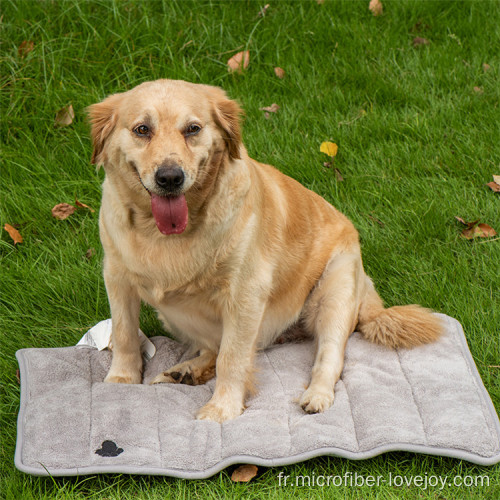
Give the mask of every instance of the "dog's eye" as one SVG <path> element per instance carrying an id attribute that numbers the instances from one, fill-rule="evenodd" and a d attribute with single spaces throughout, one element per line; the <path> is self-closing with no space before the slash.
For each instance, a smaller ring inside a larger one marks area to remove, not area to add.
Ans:
<path id="1" fill-rule="evenodd" d="M 150 128 L 145 125 L 139 125 L 133 130 L 137 135 L 142 136 L 148 136 L 150 132 Z"/>
<path id="2" fill-rule="evenodd" d="M 184 134 L 186 136 L 190 136 L 195 135 L 200 132 L 201 128 L 201 126 L 197 124 L 193 123 L 195 124 L 191 124 L 185 129 Z"/>

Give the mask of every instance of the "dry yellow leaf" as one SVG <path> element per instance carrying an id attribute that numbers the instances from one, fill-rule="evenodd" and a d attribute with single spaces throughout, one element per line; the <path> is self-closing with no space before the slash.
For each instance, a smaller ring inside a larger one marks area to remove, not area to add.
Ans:
<path id="1" fill-rule="evenodd" d="M 380 0 L 370 0 L 369 6 L 369 10 L 371 11 L 374 16 L 380 16 L 383 12 L 383 6 Z"/>
<path id="2" fill-rule="evenodd" d="M 23 239 L 19 231 L 9 224 L 5 223 L 4 228 L 8 233 L 12 239 L 14 243 L 15 244 L 24 242 L 23 241 Z"/>
<path id="3" fill-rule="evenodd" d="M 240 73 L 249 66 L 249 51 L 248 51 L 243 51 L 239 52 L 230 58 L 227 62 L 228 67 L 228 71 L 233 72 L 238 72 Z"/>
<path id="4" fill-rule="evenodd" d="M 234 470 L 231 476 L 231 480 L 235 482 L 247 482 L 257 475 L 258 470 L 257 466 L 248 464 L 246 465 L 242 465 Z"/>
<path id="5" fill-rule="evenodd" d="M 338 148 L 337 144 L 330 142 L 323 142 L 320 147 L 320 152 L 322 152 L 326 154 L 331 157 L 335 157 L 337 153 L 338 149 Z"/>

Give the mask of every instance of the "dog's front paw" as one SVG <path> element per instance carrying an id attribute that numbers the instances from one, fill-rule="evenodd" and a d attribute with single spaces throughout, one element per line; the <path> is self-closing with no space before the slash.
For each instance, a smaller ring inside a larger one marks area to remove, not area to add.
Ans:
<path id="1" fill-rule="evenodd" d="M 244 409 L 242 405 L 234 405 L 220 404 L 215 402 L 209 401 L 206 405 L 201 408 L 197 415 L 197 420 L 208 420 L 220 423 L 223 423 L 224 421 L 232 419 L 240 415 Z"/>
<path id="2" fill-rule="evenodd" d="M 300 400 L 300 404 L 304 411 L 309 414 L 316 413 L 321 413 L 327 410 L 332 404 L 334 400 L 334 391 L 323 391 L 313 390 L 309 387 L 304 393 Z"/>

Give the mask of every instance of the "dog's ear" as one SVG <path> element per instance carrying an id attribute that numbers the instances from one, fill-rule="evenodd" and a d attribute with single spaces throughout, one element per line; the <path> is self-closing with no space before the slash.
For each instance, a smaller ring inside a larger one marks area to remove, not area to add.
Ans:
<path id="1" fill-rule="evenodd" d="M 242 113 L 242 109 L 237 102 L 228 98 L 226 94 L 222 89 L 215 87 L 210 87 L 210 92 L 212 100 L 214 112 L 214 119 L 216 123 L 223 131 L 230 158 L 236 159 L 240 159 L 241 130 L 240 121 L 240 117 Z"/>
<path id="2" fill-rule="evenodd" d="M 91 159 L 91 163 L 97 165 L 103 165 L 103 159 L 102 154 L 105 143 L 113 130 L 116 124 L 118 116 L 118 105 L 122 98 L 122 94 L 114 94 L 99 103 L 94 104 L 88 107 L 87 111 L 91 125 L 91 135 L 93 146 L 93 150 Z"/>

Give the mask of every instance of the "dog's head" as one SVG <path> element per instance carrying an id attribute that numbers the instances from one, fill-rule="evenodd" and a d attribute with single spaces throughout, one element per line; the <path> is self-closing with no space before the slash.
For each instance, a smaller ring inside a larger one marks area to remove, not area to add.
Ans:
<path id="1" fill-rule="evenodd" d="M 215 87 L 172 80 L 159 80 L 142 84 L 127 92 L 112 95 L 103 101 L 88 107 L 93 145 L 92 163 L 103 166 L 116 178 L 129 176 L 133 172 L 136 184 L 139 180 L 145 195 L 151 196 L 151 209 L 159 230 L 164 234 L 181 233 L 186 227 L 188 220 L 188 209 L 185 195 L 191 189 L 200 188 L 211 177 L 211 170 L 219 164 L 222 158 L 236 159 L 240 157 L 241 137 L 239 119 L 241 110 L 236 102 L 228 99 L 224 91 Z"/>

